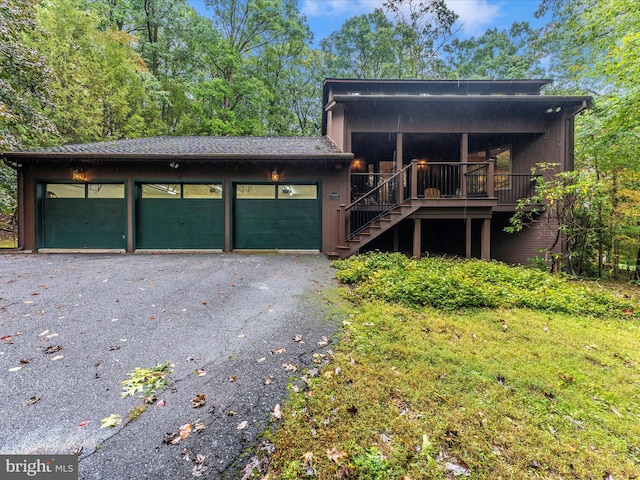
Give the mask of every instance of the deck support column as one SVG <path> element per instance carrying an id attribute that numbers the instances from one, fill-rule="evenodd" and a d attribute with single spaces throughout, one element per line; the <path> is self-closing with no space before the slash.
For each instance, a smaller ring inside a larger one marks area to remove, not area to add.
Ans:
<path id="1" fill-rule="evenodd" d="M 471 258 L 472 254 L 472 219 L 470 218 L 466 218 L 465 220 L 466 240 L 466 244 L 465 257 L 467 258 Z"/>
<path id="2" fill-rule="evenodd" d="M 488 219 L 483 219 L 482 223 L 481 234 L 481 259 L 486 260 L 490 260 L 490 234 L 491 218 L 486 218 Z"/>
<path id="3" fill-rule="evenodd" d="M 421 219 L 414 219 L 414 223 L 413 246 L 413 256 L 418 259 L 421 258 Z"/>

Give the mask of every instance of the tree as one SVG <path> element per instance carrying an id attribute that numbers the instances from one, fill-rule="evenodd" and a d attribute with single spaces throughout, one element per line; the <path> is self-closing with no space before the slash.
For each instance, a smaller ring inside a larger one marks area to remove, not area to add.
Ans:
<path id="1" fill-rule="evenodd" d="M 403 78 L 441 78 L 445 76 L 446 70 L 445 62 L 442 56 L 445 47 L 453 38 L 459 29 L 454 27 L 459 16 L 447 7 L 445 0 L 388 0 L 383 4 L 386 11 L 393 15 L 402 39 L 401 48 L 397 55 L 397 59 L 402 62 Z"/>
<path id="2" fill-rule="evenodd" d="M 573 263 L 578 272 L 591 272 L 601 276 L 609 270 L 617 277 L 621 252 L 636 251 L 635 255 L 627 253 L 628 261 L 640 259 L 640 232 L 638 226 L 640 206 L 638 195 L 633 194 L 640 175 L 640 90 L 640 5 L 632 0 L 575 0 L 568 2 L 557 0 L 542 0 L 539 15 L 551 12 L 554 19 L 546 29 L 541 44 L 551 56 L 550 70 L 558 80 L 558 91 L 569 92 L 589 90 L 596 95 L 592 111 L 576 119 L 576 170 L 582 179 L 567 197 L 578 207 L 568 221 L 559 226 L 567 232 L 570 247 L 572 239 L 568 232 L 584 232 L 575 243 Z"/>
<path id="3" fill-rule="evenodd" d="M 75 143 L 153 135 L 163 132 L 165 128 L 160 119 L 160 104 L 162 97 L 160 85 L 148 71 L 143 60 L 133 49 L 131 36 L 125 32 L 111 29 L 99 30 L 101 18 L 94 12 L 85 10 L 82 0 L 43 0 L 36 10 L 38 25 L 49 34 L 33 43 L 54 66 L 55 78 L 51 85 L 54 104 L 48 108 L 49 116 L 59 129 L 62 143 Z"/>
<path id="4" fill-rule="evenodd" d="M 350 18 L 344 23 L 339 31 L 334 32 L 320 43 L 328 77 L 375 78 L 403 78 L 401 63 L 396 55 L 401 51 L 401 45 L 403 40 L 395 26 L 385 15 L 382 9 L 375 9 L 372 13 Z"/>
<path id="5" fill-rule="evenodd" d="M 40 36 L 33 15 L 34 0 L 5 0 L 0 3 L 0 152 L 18 148 L 39 145 L 57 134 L 52 122 L 42 113 L 42 109 L 50 104 L 51 92 L 49 88 L 51 77 L 51 71 L 45 59 L 34 49 L 27 45 L 26 40 Z M 17 207 L 16 196 L 16 176 L 13 170 L 0 163 L 0 213 L 10 217 L 14 215 Z"/>
<path id="6" fill-rule="evenodd" d="M 528 22 L 514 22 L 508 31 L 495 28 L 487 30 L 483 35 L 477 38 L 473 37 L 464 40 L 454 39 L 450 44 L 445 46 L 445 50 L 449 55 L 448 64 L 452 72 L 457 78 L 474 79 L 507 79 L 538 78 L 545 75 L 541 63 L 544 53 L 537 45 L 541 30 L 531 28 Z"/>
<path id="7" fill-rule="evenodd" d="M 50 69 L 42 55 L 27 44 L 25 40 L 41 36 L 34 19 L 34 0 L 5 0 L 0 5 L 0 151 L 26 146 L 37 145 L 51 135 L 55 135 L 55 128 L 48 118 L 42 114 L 42 108 L 50 104 L 51 93 L 49 86 L 52 74 Z"/>

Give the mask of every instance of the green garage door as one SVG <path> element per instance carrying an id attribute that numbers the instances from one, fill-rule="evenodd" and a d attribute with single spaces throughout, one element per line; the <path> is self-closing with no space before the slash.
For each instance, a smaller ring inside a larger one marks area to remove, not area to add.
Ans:
<path id="1" fill-rule="evenodd" d="M 214 183 L 200 184 L 164 184 L 146 183 L 137 185 L 137 249 L 224 249 L 224 204 L 221 184 Z"/>
<path id="2" fill-rule="evenodd" d="M 235 249 L 306 249 L 319 250 L 321 238 L 320 204 L 317 185 L 292 184 L 236 184 L 234 195 L 234 230 L 233 243 Z"/>
<path id="3" fill-rule="evenodd" d="M 38 248 L 104 249 L 126 249 L 126 213 L 124 184 L 107 184 L 79 183 L 57 184 L 39 184 L 38 191 L 40 199 L 40 221 L 38 225 Z"/>

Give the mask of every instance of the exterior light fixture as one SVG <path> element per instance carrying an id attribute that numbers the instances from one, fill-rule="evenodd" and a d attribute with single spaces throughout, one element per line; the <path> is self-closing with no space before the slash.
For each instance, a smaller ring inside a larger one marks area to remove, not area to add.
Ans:
<path id="1" fill-rule="evenodd" d="M 280 178 L 280 176 L 277 170 L 277 169 L 273 168 L 275 169 L 271 172 L 271 181 L 274 182 L 278 182 Z"/>
<path id="2" fill-rule="evenodd" d="M 86 174 L 83 168 L 79 167 L 77 167 L 73 169 L 72 174 L 72 180 L 82 182 L 86 181 Z"/>
<path id="3" fill-rule="evenodd" d="M 173 161 L 172 160 L 169 164 L 170 167 L 174 169 L 177 169 L 179 167 L 179 163 Z"/>

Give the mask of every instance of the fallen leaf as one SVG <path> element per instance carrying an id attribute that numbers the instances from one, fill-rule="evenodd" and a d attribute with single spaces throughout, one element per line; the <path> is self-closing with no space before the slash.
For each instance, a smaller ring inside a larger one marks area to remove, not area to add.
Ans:
<path id="1" fill-rule="evenodd" d="M 229 377 L 229 382 L 235 382 L 237 378 L 238 377 L 234 374 Z"/>
<path id="2" fill-rule="evenodd" d="M 199 432 L 204 431 L 206 427 L 204 423 L 199 419 L 193 424 L 194 430 L 195 432 Z"/>
<path id="3" fill-rule="evenodd" d="M 304 343 L 303 337 L 300 335 L 295 335 L 293 338 L 294 341 L 298 343 Z"/>
<path id="4" fill-rule="evenodd" d="M 52 358 L 51 357 L 51 361 L 56 361 L 61 359 L 64 358 L 64 355 L 58 355 L 56 356 Z"/>
<path id="5" fill-rule="evenodd" d="M 307 476 L 311 476 L 315 475 L 315 469 L 313 465 L 313 453 L 311 452 L 307 452 L 302 456 L 303 462 L 303 466 L 305 470 Z"/>
<path id="6" fill-rule="evenodd" d="M 260 363 L 261 363 L 265 361 L 266 359 L 266 357 L 262 357 L 260 358 L 255 362 Z"/>
<path id="7" fill-rule="evenodd" d="M 40 397 L 32 396 L 26 403 L 26 405 L 32 405 L 36 403 L 40 400 Z"/>
<path id="8" fill-rule="evenodd" d="M 623 416 L 615 407 L 611 406 L 610 407 L 611 411 L 616 415 L 619 417 L 621 417 Z"/>
<path id="9" fill-rule="evenodd" d="M 174 445 L 180 442 L 181 440 L 179 433 L 170 432 L 166 432 L 161 443 Z"/>
<path id="10" fill-rule="evenodd" d="M 208 468 L 206 464 L 202 463 L 195 465 L 192 470 L 192 476 L 197 477 L 202 477 Z"/>
<path id="11" fill-rule="evenodd" d="M 24 367 L 20 366 L 16 366 L 18 367 L 13 367 L 8 369 L 9 372 L 15 372 L 20 370 Z"/>
<path id="12" fill-rule="evenodd" d="M 248 424 L 248 421 L 244 420 L 246 421 L 244 421 L 237 425 L 237 430 L 242 430 L 246 428 Z"/>
<path id="13" fill-rule="evenodd" d="M 327 457 L 332 461 L 338 464 L 338 460 L 342 459 L 342 458 L 346 457 L 346 453 L 343 451 L 338 451 L 334 446 L 331 450 L 327 450 Z"/>
<path id="14" fill-rule="evenodd" d="M 298 370 L 297 366 L 290 363 L 285 363 L 281 365 L 284 368 L 288 371 L 296 371 Z"/>
<path id="15" fill-rule="evenodd" d="M 22 364 L 26 364 L 30 363 L 33 359 L 34 358 L 30 358 L 26 359 L 21 359 L 20 362 Z"/>
<path id="16" fill-rule="evenodd" d="M 114 427 L 121 424 L 122 420 L 122 416 L 117 414 L 112 414 L 108 417 L 106 417 L 101 420 L 101 428 Z"/>
<path id="17" fill-rule="evenodd" d="M 282 414 L 280 404 L 276 404 L 272 411 L 272 415 L 278 420 L 279 420 L 282 418 Z"/>
<path id="18" fill-rule="evenodd" d="M 179 435 L 181 439 L 185 439 L 191 432 L 193 427 L 191 424 L 187 423 L 179 427 L 178 432 Z"/>
<path id="19" fill-rule="evenodd" d="M 159 401 L 156 406 L 162 408 L 166 406 L 166 401 L 163 399 Z"/>
<path id="20" fill-rule="evenodd" d="M 192 408 L 199 408 L 206 404 L 206 398 L 205 394 L 198 394 L 193 398 L 192 397 L 191 401 Z"/>
<path id="21" fill-rule="evenodd" d="M 43 336 L 49 333 L 49 330 L 46 330 L 42 332 L 37 336 L 41 337 L 39 336 Z"/>
<path id="22" fill-rule="evenodd" d="M 121 347 L 117 345 L 114 345 L 109 347 L 109 351 L 116 351 L 120 349 Z"/>
<path id="23" fill-rule="evenodd" d="M 57 333 L 51 333 L 53 334 L 46 335 L 45 339 L 46 338 L 49 339 L 59 336 L 59 334 Z"/>
<path id="24" fill-rule="evenodd" d="M 23 301 L 24 304 L 32 304 L 35 302 L 28 300 Z"/>
<path id="25" fill-rule="evenodd" d="M 144 403 L 147 404 L 152 404 L 156 402 L 157 398 L 158 397 L 154 394 L 150 394 L 144 398 Z"/>
<path id="26" fill-rule="evenodd" d="M 274 380 L 272 376 L 270 375 L 269 375 L 265 378 L 264 383 L 266 385 L 268 385 L 272 384 Z"/>
<path id="27" fill-rule="evenodd" d="M 92 421 L 90 420 L 87 420 L 83 421 L 78 424 L 78 428 L 82 428 L 89 424 Z"/>
<path id="28" fill-rule="evenodd" d="M 358 409 L 356 406 L 349 406 L 351 407 L 347 407 L 346 411 L 350 414 L 353 415 L 355 415 L 357 413 Z"/>
<path id="29" fill-rule="evenodd" d="M 316 342 L 319 344 L 317 345 L 323 346 L 328 345 L 330 343 L 329 339 L 325 336 L 323 336 L 321 341 Z"/>
<path id="30" fill-rule="evenodd" d="M 286 349 L 282 348 L 277 348 L 271 351 L 271 353 L 272 355 L 279 354 L 286 352 Z"/>
<path id="31" fill-rule="evenodd" d="M 51 354 L 59 351 L 63 348 L 61 347 L 63 346 L 57 345 L 53 346 L 50 346 L 45 348 L 43 352 L 46 354 Z"/>
<path id="32" fill-rule="evenodd" d="M 196 369 L 195 371 L 198 376 L 202 377 L 206 375 L 206 370 L 204 369 Z"/>
<path id="33" fill-rule="evenodd" d="M 227 415 L 229 416 L 233 416 L 237 415 L 237 412 L 236 412 L 232 410 L 228 412 Z"/>

